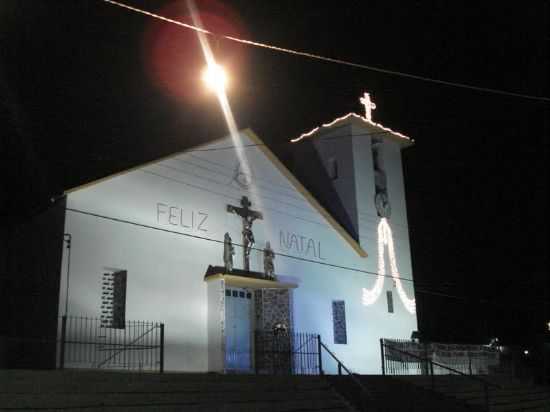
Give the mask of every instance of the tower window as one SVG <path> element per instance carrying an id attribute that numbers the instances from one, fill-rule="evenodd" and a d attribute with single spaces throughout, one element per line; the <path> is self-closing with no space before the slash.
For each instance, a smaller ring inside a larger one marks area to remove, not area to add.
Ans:
<path id="1" fill-rule="evenodd" d="M 347 344 L 347 333 L 346 326 L 345 307 L 345 303 L 342 299 L 338 301 L 333 301 L 332 304 L 333 326 L 334 338 L 334 344 Z"/>
<path id="2" fill-rule="evenodd" d="M 375 204 L 378 216 L 382 217 L 389 218 L 391 214 L 391 208 L 388 195 L 386 174 L 384 169 L 382 149 L 383 150 L 382 140 L 379 138 L 373 138 L 371 142 L 371 148 L 373 160 L 373 166 L 375 189 Z"/>
<path id="3" fill-rule="evenodd" d="M 392 292 L 393 291 L 387 291 L 386 296 L 387 294 L 387 301 L 388 313 L 394 313 L 393 297 Z"/>

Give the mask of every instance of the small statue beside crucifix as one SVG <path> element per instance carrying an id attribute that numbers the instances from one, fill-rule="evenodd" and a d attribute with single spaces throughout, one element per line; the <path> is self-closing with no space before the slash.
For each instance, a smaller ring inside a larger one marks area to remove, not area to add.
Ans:
<path id="1" fill-rule="evenodd" d="M 252 227 L 254 220 L 259 219 L 263 219 L 262 213 L 250 209 L 251 203 L 246 196 L 243 196 L 241 200 L 241 207 L 231 205 L 227 205 L 227 212 L 236 214 L 242 218 L 243 230 L 242 229 L 243 241 L 243 269 L 246 271 L 250 271 L 250 253 L 255 243 Z"/>
<path id="2" fill-rule="evenodd" d="M 223 257 L 225 270 L 225 273 L 231 273 L 233 269 L 233 255 L 235 254 L 234 247 L 232 243 L 232 240 L 229 234 L 229 233 L 226 232 L 224 236 L 224 253 Z"/>
<path id="3" fill-rule="evenodd" d="M 275 280 L 275 276 L 274 273 L 275 269 L 274 265 L 275 253 L 271 247 L 270 243 L 268 240 L 264 249 L 264 274 L 265 278 L 271 280 Z"/>

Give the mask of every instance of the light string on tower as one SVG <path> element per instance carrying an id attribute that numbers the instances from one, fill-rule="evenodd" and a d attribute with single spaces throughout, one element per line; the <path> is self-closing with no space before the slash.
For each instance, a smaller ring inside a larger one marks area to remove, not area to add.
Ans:
<path id="1" fill-rule="evenodd" d="M 362 303 L 367 306 L 374 304 L 382 292 L 384 280 L 386 276 L 385 251 L 387 247 L 391 276 L 397 290 L 399 296 L 406 310 L 412 314 L 416 314 L 416 302 L 414 298 L 409 298 L 404 290 L 398 268 L 391 228 L 386 218 L 382 217 L 378 226 L 378 276 L 372 289 L 362 288 Z"/>
<path id="2" fill-rule="evenodd" d="M 383 230 L 381 225 L 379 223 L 378 228 L 378 276 L 376 279 L 374 287 L 370 290 L 365 288 L 362 289 L 363 292 L 362 299 L 363 304 L 367 306 L 374 304 L 379 297 L 382 291 L 385 277 L 386 277 L 385 271 L 384 248 L 384 240 L 385 234 Z"/>
<path id="3" fill-rule="evenodd" d="M 387 247 L 391 275 L 399 296 L 406 310 L 412 314 L 416 314 L 416 304 L 415 300 L 408 297 L 403 287 L 397 264 L 392 231 L 388 221 L 391 214 L 391 209 L 386 182 L 387 180 L 384 166 L 382 150 L 382 140 L 379 138 L 372 138 L 370 143 L 373 160 L 375 191 L 375 204 L 380 221 L 377 228 L 378 242 L 378 277 L 373 288 L 371 289 L 362 288 L 363 294 L 362 300 L 364 305 L 370 305 L 375 303 L 381 294 L 383 287 L 383 281 L 386 274 L 385 252 Z M 376 105 L 371 101 L 369 93 L 365 93 L 360 99 L 361 104 L 365 106 L 365 118 L 355 115 L 362 120 L 387 130 L 383 126 L 377 124 L 372 121 L 372 110 L 376 109 Z M 410 140 L 408 137 L 397 133 L 391 133 L 402 138 Z"/>
<path id="4" fill-rule="evenodd" d="M 203 241 L 207 241 L 219 244 L 223 244 L 223 240 L 220 240 L 192 234 L 175 231 L 148 225 L 115 217 L 102 215 L 82 210 L 71 208 L 65 209 L 70 212 L 88 216 L 92 218 L 108 220 L 121 224 L 126 224 L 143 229 L 156 231 Z M 459 300 L 464 301 L 495 305 L 497 304 L 485 298 L 475 298 L 467 296 L 450 294 L 435 290 L 431 290 L 424 287 L 429 285 L 414 281 L 416 293 Z M 361 269 L 323 262 L 282 253 L 277 253 L 278 256 L 294 260 L 342 270 L 351 273 L 356 273 L 384 278 L 392 276 L 386 275 L 380 276 L 380 274 Z M 526 305 L 515 305 L 514 302 L 506 302 L 502 307 L 511 305 L 520 309 L 526 309 Z M 550 304 L 550 301 L 542 300 L 535 301 Z M 401 279 L 404 281 L 413 282 L 412 279 Z M 263 252 L 263 249 L 253 248 L 254 250 Z M 237 243 L 232 243 L 237 247 L 243 247 Z"/>

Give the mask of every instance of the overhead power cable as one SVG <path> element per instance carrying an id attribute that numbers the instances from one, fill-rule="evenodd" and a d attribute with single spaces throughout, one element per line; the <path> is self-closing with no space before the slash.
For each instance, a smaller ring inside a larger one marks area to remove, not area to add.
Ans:
<path id="1" fill-rule="evenodd" d="M 208 35 L 214 36 L 247 45 L 299 56 L 352 67 L 421 81 L 482 92 L 496 94 L 511 97 L 520 98 L 544 102 L 550 102 L 550 97 L 531 95 L 503 90 L 472 85 L 431 78 L 414 74 L 377 67 L 363 64 L 341 59 L 329 57 L 309 52 L 291 49 L 258 42 L 222 34 L 218 34 L 208 30 L 154 13 L 114 0 L 100 0 L 107 3 L 173 24 Z"/>
<path id="2" fill-rule="evenodd" d="M 99 214 L 82 210 L 67 207 L 65 210 L 100 219 L 102 219 L 143 228 L 172 234 L 206 241 L 220 244 L 224 244 L 224 240 L 220 240 L 204 236 L 176 231 L 136 222 L 128 220 Z M 313 260 L 308 258 L 295 256 L 279 252 L 275 255 L 295 260 L 349 271 L 366 274 L 373 276 L 393 279 L 392 275 L 380 274 L 379 273 L 351 267 L 325 262 Z M 412 278 L 400 277 L 402 281 L 413 283 Z M 243 248 L 244 245 L 235 242 L 232 242 L 233 246 Z M 263 253 L 263 249 L 253 247 L 252 250 Z M 419 282 L 414 282 L 416 285 Z"/>
<path id="3" fill-rule="evenodd" d="M 223 244 L 224 240 L 219 240 L 203 236 L 176 231 L 153 226 L 127 220 L 94 213 L 72 208 L 68 208 L 65 210 L 100 219 L 102 219 L 133 226 L 172 234 L 219 244 Z M 479 303 L 496 305 L 495 303 L 487 299 L 476 298 L 451 294 L 423 288 L 426 284 L 416 281 L 410 278 L 401 278 L 400 279 L 414 284 L 415 293 L 420 294 L 429 295 L 447 298 L 468 302 L 479 301 Z M 383 277 L 393 280 L 392 275 L 388 275 L 361 269 L 325 262 L 318 261 L 311 259 L 291 255 L 283 253 L 277 252 L 277 256 L 283 257 L 298 261 L 315 264 L 342 270 L 378 277 Z M 264 250 L 255 247 L 251 249 L 262 253 Z M 233 245 L 237 247 L 243 247 L 243 245 L 234 242 Z M 544 301 L 538 301 L 542 302 L 550 304 L 550 302 Z"/>

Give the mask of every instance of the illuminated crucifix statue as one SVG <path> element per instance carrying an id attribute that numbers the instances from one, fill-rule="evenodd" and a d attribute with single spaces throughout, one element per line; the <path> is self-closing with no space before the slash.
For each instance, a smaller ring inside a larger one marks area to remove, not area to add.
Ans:
<path id="1" fill-rule="evenodd" d="M 375 103 L 371 101 L 369 93 L 364 93 L 364 96 L 360 98 L 360 103 L 364 105 L 365 107 L 365 116 L 367 120 L 371 121 L 372 119 L 372 110 L 376 109 L 376 105 Z"/>
<path id="2" fill-rule="evenodd" d="M 262 213 L 249 209 L 251 203 L 246 196 L 243 196 L 241 200 L 241 207 L 231 205 L 227 205 L 227 212 L 236 214 L 242 218 L 243 228 L 242 232 L 243 238 L 243 268 L 246 272 L 250 270 L 250 253 L 255 243 L 252 227 L 254 220 L 259 219 L 263 219 Z"/>

